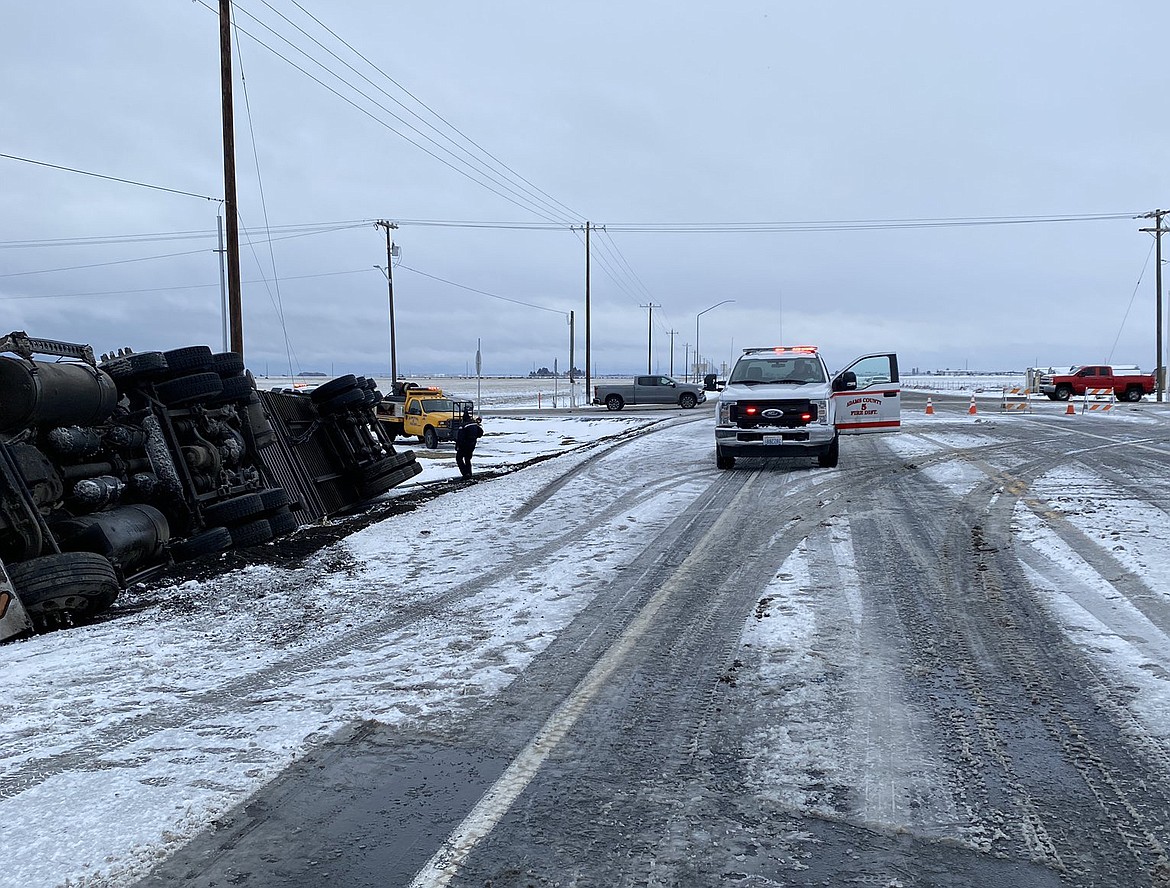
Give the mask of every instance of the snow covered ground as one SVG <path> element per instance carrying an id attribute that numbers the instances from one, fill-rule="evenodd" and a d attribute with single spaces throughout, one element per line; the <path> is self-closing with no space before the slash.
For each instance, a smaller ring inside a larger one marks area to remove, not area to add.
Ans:
<path id="1" fill-rule="evenodd" d="M 509 466 L 543 454 L 564 456 L 433 501 L 417 511 L 371 526 L 293 566 L 249 565 L 209 581 L 127 591 L 111 620 L 0 647 L 6 690 L 0 701 L 0 812 L 7 856 L 0 870 L 1 888 L 123 886 L 331 734 L 363 718 L 392 723 L 455 710 L 507 684 L 587 602 L 587 595 L 562 592 L 575 584 L 544 581 L 560 572 L 581 573 L 578 564 L 552 564 L 523 591 L 511 578 L 484 588 L 458 609 L 394 626 L 395 616 L 434 594 L 434 585 L 477 582 L 513 540 L 489 532 L 505 503 L 521 501 L 594 451 L 588 446 L 658 419 L 606 414 L 552 419 L 492 418 L 476 454 L 476 468 Z M 418 449 L 426 467 L 415 483 L 456 475 L 451 449 Z M 616 555 L 584 548 L 579 560 L 600 572 Z M 648 508 L 661 513 L 668 505 L 654 501 Z M 339 644 L 351 652 L 335 657 Z"/>
<path id="2" fill-rule="evenodd" d="M 507 468 L 538 456 L 561 455 L 364 529 L 293 566 L 244 566 L 212 580 L 128 591 L 114 620 L 0 647 L 6 683 L 0 706 L 0 820 L 6 848 L 0 888 L 109 888 L 124 886 L 323 741 L 363 718 L 391 724 L 444 717 L 499 692 L 575 617 L 646 532 L 710 482 L 701 477 L 659 490 L 651 483 L 615 539 L 600 536 L 524 578 L 511 574 L 481 581 L 509 546 L 539 546 L 522 522 L 494 529 L 501 509 L 532 497 L 613 437 L 678 414 L 612 414 L 595 408 L 575 414 L 488 415 L 474 464 L 480 470 Z M 1014 514 L 1022 547 L 1031 551 L 1034 589 L 1086 652 L 1131 691 L 1133 716 L 1157 736 L 1170 737 L 1170 639 L 1102 577 L 1100 562 L 1054 533 L 1046 512 L 1059 512 L 1091 542 L 1147 581 L 1154 606 L 1166 609 L 1170 562 L 1148 529 L 1166 525 L 1164 508 L 1122 493 L 1095 473 L 1058 471 L 1040 477 Z M 817 713 L 817 625 L 807 581 L 809 552 L 802 546 L 785 564 L 766 592 L 781 620 L 746 623 L 745 642 L 787 653 L 766 666 L 771 684 L 791 688 L 785 706 Z M 1002 443 L 995 425 L 1019 421 L 1073 424 L 1074 416 L 929 416 L 905 410 L 906 434 L 885 439 L 896 456 L 909 461 L 953 454 L 922 469 L 928 478 L 961 498 L 988 476 L 977 464 Z M 775 726 L 763 746 L 783 753 L 757 763 L 760 778 L 784 805 L 828 812 L 832 803 L 800 775 L 852 767 L 830 730 L 797 719 Z M 837 591 L 844 628 L 859 605 L 847 525 L 828 527 L 845 584 Z M 456 476 L 452 449 L 414 448 L 425 468 L 415 485 Z M 1154 410 L 1125 408 L 1108 419 L 1156 442 L 1164 425 Z M 709 427 L 702 423 L 676 446 L 694 463 L 710 458 Z M 532 405 L 540 388 L 521 380 L 492 396 L 500 407 Z M 476 591 L 448 610 L 434 608 L 434 587 L 471 588 Z M 944 775 L 927 773 L 916 790 L 927 798 Z M 1125 535 L 1126 547 L 1095 529 L 1101 522 Z M 1110 445 L 1107 427 L 1086 440 L 1086 447 Z M 932 811 L 945 814 L 956 802 L 939 797 Z M 871 819 L 880 825 L 881 799 L 875 795 Z M 868 771 L 860 768 L 846 782 L 866 783 Z M 896 664 L 873 661 L 867 668 L 896 670 Z"/>

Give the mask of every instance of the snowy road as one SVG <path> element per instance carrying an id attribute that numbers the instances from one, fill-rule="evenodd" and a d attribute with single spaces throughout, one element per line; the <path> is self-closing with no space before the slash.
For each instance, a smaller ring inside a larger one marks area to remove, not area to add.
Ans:
<path id="1" fill-rule="evenodd" d="M 435 886 L 621 885 L 1170 886 L 1170 560 L 1158 538 L 1167 518 L 1170 421 L 1144 405 L 1103 416 L 910 416 L 900 436 L 845 441 L 839 470 L 818 470 L 812 460 L 714 468 L 707 410 L 688 413 L 438 499 L 365 529 L 297 566 L 256 565 L 161 595 L 156 606 L 109 623 L 0 649 L 14 691 L 3 700 L 0 818 L 12 865 L 0 872 L 2 886 L 228 885 Z"/>

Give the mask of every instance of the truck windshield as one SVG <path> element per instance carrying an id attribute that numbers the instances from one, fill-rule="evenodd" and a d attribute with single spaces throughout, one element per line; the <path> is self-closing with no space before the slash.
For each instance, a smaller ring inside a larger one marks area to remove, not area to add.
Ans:
<path id="1" fill-rule="evenodd" d="M 448 399 L 426 399 L 421 402 L 422 406 L 424 412 L 429 413 L 439 412 L 446 413 L 452 413 L 456 412 L 457 408 L 455 403 Z"/>
<path id="2" fill-rule="evenodd" d="M 759 385 L 764 384 L 796 384 L 821 383 L 825 382 L 825 375 L 820 361 L 815 358 L 805 357 L 788 357 L 784 358 L 747 358 L 738 361 L 727 384 Z"/>

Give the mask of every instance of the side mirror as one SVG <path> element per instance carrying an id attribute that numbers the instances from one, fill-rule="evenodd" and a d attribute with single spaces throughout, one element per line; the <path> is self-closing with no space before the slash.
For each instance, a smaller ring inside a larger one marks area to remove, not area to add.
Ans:
<path id="1" fill-rule="evenodd" d="M 845 371 L 834 379 L 832 387 L 833 391 L 845 391 L 856 390 L 857 386 L 856 374 L 851 371 Z"/>

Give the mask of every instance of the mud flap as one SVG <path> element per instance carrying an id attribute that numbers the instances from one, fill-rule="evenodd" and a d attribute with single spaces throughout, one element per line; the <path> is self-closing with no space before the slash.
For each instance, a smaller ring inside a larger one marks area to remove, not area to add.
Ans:
<path id="1" fill-rule="evenodd" d="M 2 562 L 0 562 L 0 642 L 15 638 L 33 631 L 33 624 L 24 607 L 17 596 Z"/>

